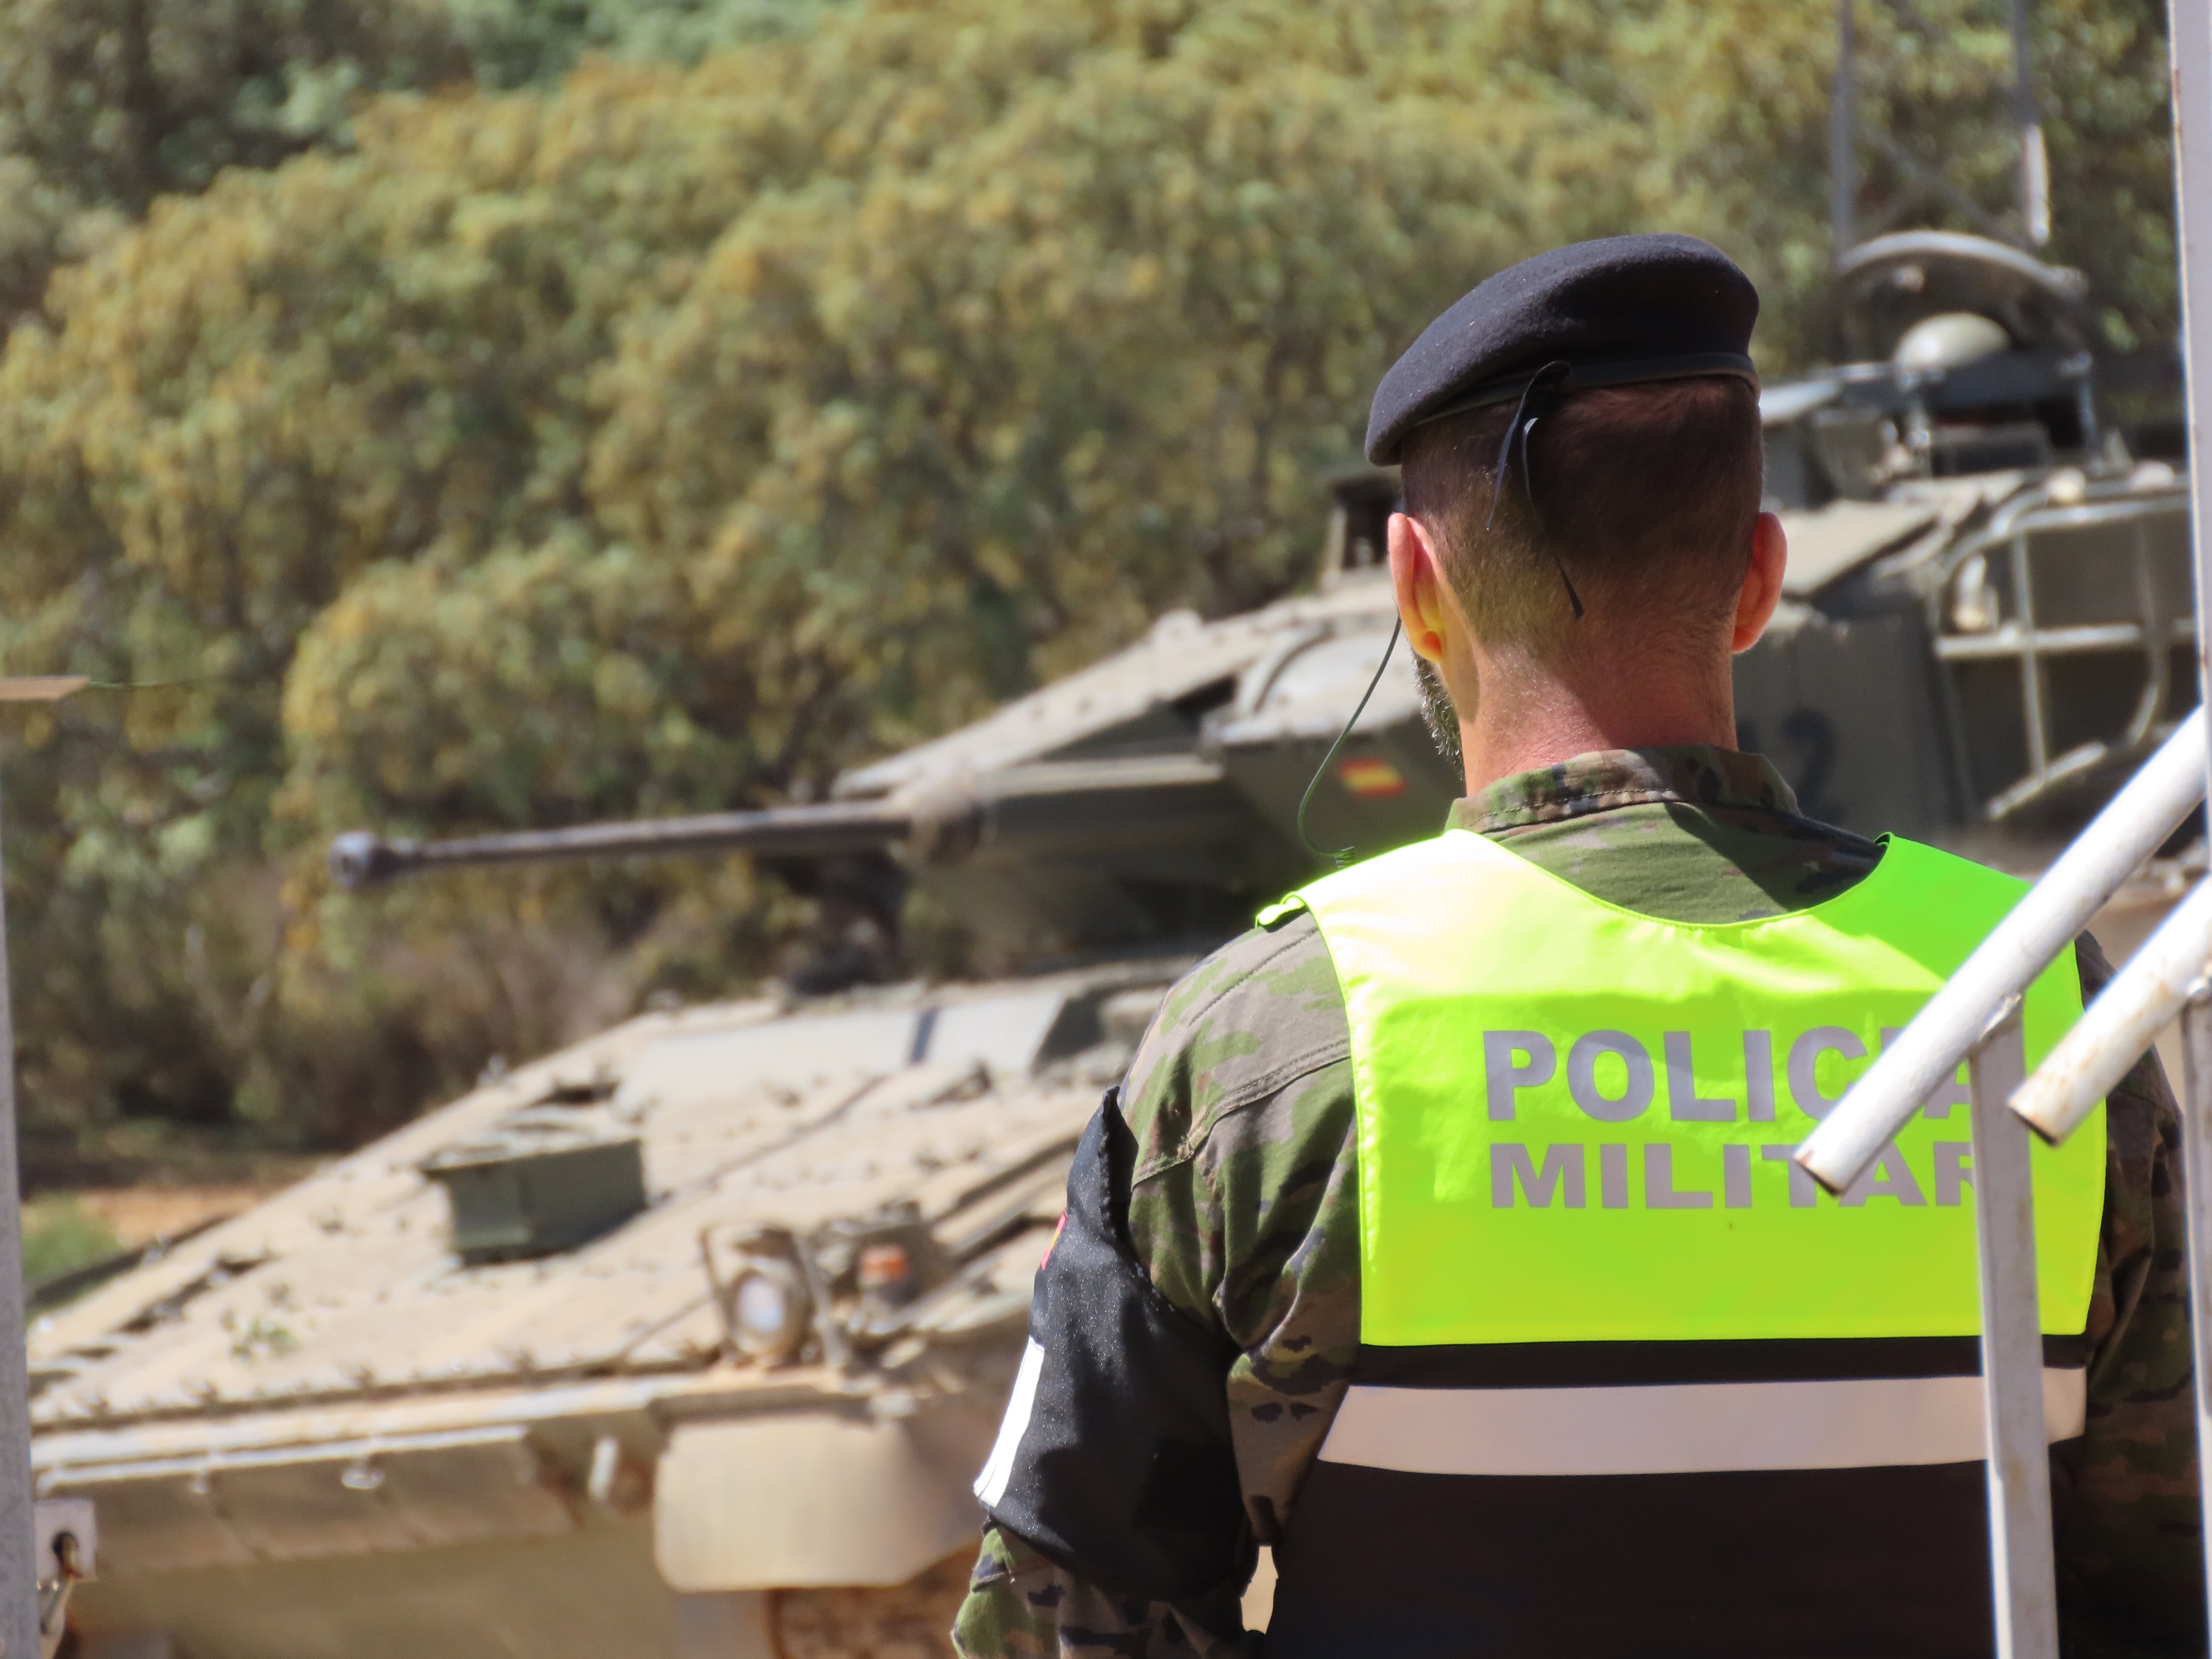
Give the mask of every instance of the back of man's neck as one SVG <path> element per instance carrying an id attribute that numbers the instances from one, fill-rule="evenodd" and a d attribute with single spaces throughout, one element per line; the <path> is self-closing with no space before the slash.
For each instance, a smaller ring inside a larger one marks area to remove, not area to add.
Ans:
<path id="1" fill-rule="evenodd" d="M 1554 684 L 1519 696 L 1495 699 L 1460 726 L 1467 791 L 1472 795 L 1504 777 L 1557 765 L 1581 755 L 1601 750 L 1703 745 L 1732 748 L 1735 743 L 1732 700 L 1724 684 L 1717 694 L 1685 698 L 1679 686 L 1638 689 L 1631 684 L 1608 688 L 1601 696 L 1582 696 L 1565 685 Z"/>

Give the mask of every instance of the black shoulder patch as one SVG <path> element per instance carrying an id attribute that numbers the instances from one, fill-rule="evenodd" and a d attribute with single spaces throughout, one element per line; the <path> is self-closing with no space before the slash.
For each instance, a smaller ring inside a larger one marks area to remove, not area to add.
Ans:
<path id="1" fill-rule="evenodd" d="M 1164 1601 L 1189 1599 L 1249 1577 L 1255 1553 L 1231 1447 L 1225 1385 L 1236 1345 L 1179 1311 L 1152 1286 L 1127 1243 L 1113 1173 L 1133 1158 L 1133 1141 L 1110 1091 L 1079 1142 L 1070 1177 L 1066 1218 L 1040 1278 L 1030 1325 L 1037 1376 L 1025 1424 L 1001 1432 L 1018 1432 L 1001 1492 L 983 1494 L 992 1519 L 1088 1580 L 1110 1590 Z"/>

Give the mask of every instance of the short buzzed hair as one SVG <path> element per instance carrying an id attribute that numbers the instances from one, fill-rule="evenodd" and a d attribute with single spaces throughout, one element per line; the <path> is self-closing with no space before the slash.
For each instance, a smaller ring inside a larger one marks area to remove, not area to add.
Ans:
<path id="1" fill-rule="evenodd" d="M 1488 645 L 1520 647 L 1547 660 L 1572 649 L 1576 623 L 1562 571 L 1593 620 L 1604 625 L 1634 617 L 1655 645 L 1698 647 L 1734 614 L 1763 490 L 1763 450 L 1756 390 L 1740 378 L 1710 377 L 1572 393 L 1538 421 L 1528 437 L 1527 472 L 1516 457 L 1491 523 L 1494 468 L 1515 405 L 1499 404 L 1426 424 L 1408 436 L 1401 461 L 1405 508 L 1435 536 L 1471 628 Z"/>

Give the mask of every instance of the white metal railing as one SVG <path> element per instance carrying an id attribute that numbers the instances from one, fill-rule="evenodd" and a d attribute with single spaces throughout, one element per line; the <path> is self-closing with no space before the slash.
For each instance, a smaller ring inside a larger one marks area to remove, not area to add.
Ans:
<path id="1" fill-rule="evenodd" d="M 2112 981 L 2033 1077 L 2025 1077 L 2021 994 L 2206 795 L 2207 726 L 2201 712 L 2188 719 L 1884 1052 L 1797 1152 L 1796 1161 L 1831 1191 L 1842 1192 L 1869 1169 L 1890 1139 L 1964 1060 L 1970 1066 L 1983 1345 L 1992 1564 L 1999 1653 L 2007 1659 L 2057 1659 L 2057 1628 L 2029 1152 L 2032 1133 L 2058 1140 L 2079 1124 L 2192 996 L 2203 997 L 2212 948 L 2212 879 L 2200 884 Z M 2212 1161 L 2184 1148 L 2186 1169 L 2212 1168 Z M 2191 1091 L 2212 1085 L 2209 1074 L 2191 1078 Z"/>
<path id="2" fill-rule="evenodd" d="M 1799 1149 L 1796 1160 L 1831 1191 L 1841 1192 L 1861 1176 L 1923 1101 L 1966 1060 L 1971 1067 L 1993 1588 L 1998 1653 L 2005 1659 L 2057 1659 L 2058 1640 L 2029 1160 L 2031 1134 L 2061 1141 L 2083 1121 L 2169 1021 L 2181 1018 L 2185 1062 L 2181 1111 L 2201 1492 L 2212 1493 L 2212 876 L 2208 876 L 2136 953 L 2032 1077 L 2024 1077 L 2021 994 L 2207 794 L 2208 744 L 2203 713 L 2185 722 L 1875 1062 Z M 2212 639 L 2212 8 L 2201 0 L 2170 0 L 2178 201 L 2200 695 L 2212 702 L 2205 643 Z M 2212 1551 L 2212 1506 L 2203 1534 Z"/>
<path id="3" fill-rule="evenodd" d="M 1798 1159 L 1816 1178 L 1838 1190 L 1871 1165 L 1881 1149 L 1982 1041 L 1993 1019 L 2085 928 L 2089 920 L 2180 825 L 2205 794 L 2208 759 L 2202 714 L 2186 720 L 1904 1030 L 1802 1149 Z"/>

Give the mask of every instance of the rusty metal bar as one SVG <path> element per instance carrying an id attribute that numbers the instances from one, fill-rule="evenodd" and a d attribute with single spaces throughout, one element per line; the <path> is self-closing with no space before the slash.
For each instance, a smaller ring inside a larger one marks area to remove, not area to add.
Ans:
<path id="1" fill-rule="evenodd" d="M 2134 954 L 2010 1102 L 2014 1111 L 2047 1141 L 2061 1142 L 2078 1127 L 2201 988 L 2212 952 L 2212 881 L 2200 883 Z"/>
<path id="2" fill-rule="evenodd" d="M 1998 1659 L 2058 1659 L 2057 1618 L 2028 1131 L 2004 1106 L 2026 1073 L 2024 1033 L 2017 1007 L 1973 1054 L 1971 1066 L 1974 1187 L 1982 1324 L 1982 1360 L 1995 1621 Z"/>
<path id="3" fill-rule="evenodd" d="M 2021 992 L 2189 814 L 2206 790 L 2206 760 L 2203 716 L 2198 712 L 2185 720 L 1889 1047 L 1801 1146 L 1795 1160 L 1832 1191 L 1841 1192 L 1865 1171 L 1924 1099 L 1949 1078 L 1982 1037 L 1995 1012 Z"/>

